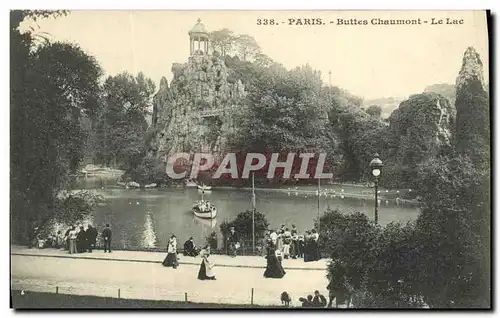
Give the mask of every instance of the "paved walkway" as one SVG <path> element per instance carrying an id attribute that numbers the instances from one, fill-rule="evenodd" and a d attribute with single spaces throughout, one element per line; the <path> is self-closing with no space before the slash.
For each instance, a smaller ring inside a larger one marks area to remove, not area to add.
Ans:
<path id="1" fill-rule="evenodd" d="M 37 256 L 78 259 L 94 259 L 99 260 L 122 261 L 149 263 L 161 263 L 166 255 L 166 253 L 156 252 L 134 251 L 114 251 L 111 253 L 104 253 L 103 250 L 96 250 L 91 253 L 87 253 L 69 254 L 68 251 L 49 248 L 45 249 L 28 248 L 19 246 L 11 246 L 11 255 Z M 266 264 L 266 258 L 259 256 L 242 256 L 232 257 L 225 255 L 214 255 L 209 256 L 211 260 L 220 267 L 260 268 L 265 270 Z M 287 270 L 313 270 L 325 272 L 328 261 L 325 259 L 314 262 L 304 262 L 303 259 L 285 259 L 282 266 Z M 186 257 L 179 253 L 179 263 L 182 265 L 200 265 L 201 257 Z"/>
<path id="2" fill-rule="evenodd" d="M 243 256 L 232 258 L 226 256 L 212 255 L 215 265 L 216 281 L 201 281 L 197 279 L 200 258 L 191 258 L 181 257 L 181 265 L 176 269 L 162 267 L 159 263 L 163 260 L 164 254 L 160 253 L 117 251 L 107 255 L 100 251 L 90 254 L 69 255 L 62 251 L 46 249 L 42 250 L 12 247 L 11 256 L 11 289 L 44 292 L 58 292 L 63 294 L 90 295 L 105 297 L 117 297 L 133 299 L 143 299 L 184 301 L 187 296 L 188 301 L 206 303 L 250 304 L 253 295 L 253 303 L 260 305 L 279 305 L 281 292 L 286 291 L 292 296 L 292 305 L 299 306 L 298 298 L 311 294 L 317 289 L 327 296 L 327 283 L 325 267 L 319 268 L 320 264 L 325 265 L 326 261 L 308 263 L 298 260 L 286 260 L 284 264 L 287 274 L 281 279 L 267 279 L 263 277 L 265 261 L 262 257 Z"/>

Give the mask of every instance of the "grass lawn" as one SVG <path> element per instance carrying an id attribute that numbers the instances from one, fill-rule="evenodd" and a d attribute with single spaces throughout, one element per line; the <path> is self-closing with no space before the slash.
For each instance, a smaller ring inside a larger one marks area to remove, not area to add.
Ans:
<path id="1" fill-rule="evenodd" d="M 275 306 L 265 307 L 261 306 L 224 304 L 180 302 L 172 301 L 139 300 L 129 299 L 107 298 L 103 297 L 71 295 L 48 293 L 42 293 L 25 291 L 23 296 L 20 291 L 12 290 L 11 295 L 11 307 L 15 309 L 56 309 L 60 308 L 71 309 L 80 309 L 84 308 L 89 309 L 113 309 L 132 308 L 139 309 L 143 308 L 147 309 L 174 308 L 211 309 L 224 308 L 228 309 L 232 308 L 247 309 L 253 308 L 256 309 L 271 308 L 269 309 L 285 308 L 280 306 Z"/>

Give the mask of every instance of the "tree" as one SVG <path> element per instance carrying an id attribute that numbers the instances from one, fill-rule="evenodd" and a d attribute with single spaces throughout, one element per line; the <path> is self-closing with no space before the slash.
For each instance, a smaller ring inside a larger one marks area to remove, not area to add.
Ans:
<path id="1" fill-rule="evenodd" d="M 256 65 L 257 65 L 260 67 L 269 67 L 275 63 L 270 57 L 262 53 L 256 53 L 254 57 Z"/>
<path id="2" fill-rule="evenodd" d="M 250 89 L 246 105 L 235 118 L 235 125 L 236 129 L 230 137 L 232 148 L 240 151 L 273 152 L 292 152 L 326 148 L 328 143 L 324 139 L 322 132 L 326 124 L 320 116 L 325 113 L 318 102 L 321 85 L 321 79 L 318 73 L 309 66 L 305 66 L 288 72 L 280 68 L 263 69 Z"/>
<path id="3" fill-rule="evenodd" d="M 455 110 L 443 96 L 430 92 L 410 96 L 408 100 L 403 101 L 397 110 L 393 112 L 389 118 L 389 125 L 387 133 L 388 150 L 386 154 L 387 171 L 391 171 L 391 175 L 382 176 L 381 183 L 386 186 L 394 186 L 416 188 L 418 164 L 437 156 L 451 153 L 455 121 Z M 398 180 L 398 184 L 388 183 L 388 177 Z"/>
<path id="4" fill-rule="evenodd" d="M 376 105 L 371 105 L 371 106 L 367 108 L 366 113 L 372 116 L 376 117 L 380 117 L 382 113 L 382 108 L 380 106 Z"/>
<path id="5" fill-rule="evenodd" d="M 251 247 L 252 233 L 252 210 L 246 210 L 246 211 L 239 213 L 235 219 L 229 222 L 225 221 L 220 225 L 220 229 L 223 236 L 225 243 L 231 227 L 235 227 L 235 232 L 239 235 L 243 242 L 241 243 L 247 243 Z M 262 241 L 268 228 L 269 224 L 264 214 L 256 210 L 254 215 L 255 225 L 255 238 L 256 246 L 263 243 Z"/>
<path id="6" fill-rule="evenodd" d="M 153 96 L 155 92 L 155 86 L 152 80 L 148 78 L 141 72 L 135 77 L 125 72 L 112 77 L 112 75 L 106 79 L 103 88 L 103 110 L 96 126 L 97 152 L 97 161 L 109 165 L 120 165 L 125 169 L 137 166 L 144 155 L 146 150 L 146 133 L 148 126 L 145 116 L 151 113 L 153 102 Z"/>
<path id="7" fill-rule="evenodd" d="M 156 158 L 149 156 L 145 156 L 147 157 L 143 157 L 139 164 L 126 171 L 124 177 L 132 180 L 140 184 L 141 188 L 142 187 L 148 184 L 155 183 L 164 182 L 166 174 L 165 164 L 161 161 Z"/>
<path id="8" fill-rule="evenodd" d="M 19 242 L 31 242 L 48 218 L 55 215 L 58 193 L 67 186 L 71 175 L 74 174 L 82 158 L 86 137 L 81 125 L 83 114 L 93 115 L 95 108 L 95 96 L 99 96 L 99 78 L 102 72 L 96 60 L 84 52 L 76 45 L 58 42 L 54 43 L 46 42 L 35 48 L 31 32 L 21 34 L 18 29 L 19 23 L 25 19 L 61 15 L 56 11 L 12 11 L 11 16 L 11 213 L 14 239 Z"/>
<path id="9" fill-rule="evenodd" d="M 238 56 L 244 61 L 248 59 L 252 58 L 261 50 L 259 45 L 253 37 L 249 35 L 244 34 L 242 35 L 238 35 L 234 40 L 234 41 L 236 45 L 236 51 Z"/>
<path id="10" fill-rule="evenodd" d="M 398 223 L 392 223 L 383 228 L 376 226 L 363 214 L 358 212 L 347 214 L 338 210 L 327 210 L 320 218 L 321 222 L 320 233 L 320 248 L 331 256 L 331 260 L 327 268 L 330 291 L 340 298 L 347 300 L 351 294 L 355 308 L 399 308 L 418 307 L 422 305 L 421 298 L 418 293 L 417 279 L 418 249 L 415 243 L 415 227 L 411 223 L 404 226 Z"/>
<path id="11" fill-rule="evenodd" d="M 421 164 L 419 171 L 419 188 L 422 198 L 422 210 L 417 221 L 417 244 L 421 246 L 420 259 L 420 289 L 426 303 L 435 308 L 485 308 L 490 306 L 490 259 L 491 255 L 490 244 L 490 181 L 488 175 L 477 169 L 468 157 L 459 156 L 455 158 L 440 157 Z"/>
<path id="12" fill-rule="evenodd" d="M 433 92 L 441 95 L 448 99 L 451 105 L 455 105 L 456 92 L 455 85 L 447 84 L 442 83 L 444 84 L 436 84 L 428 86 L 425 88 L 424 92 Z"/>
<path id="13" fill-rule="evenodd" d="M 209 36 L 210 38 L 210 43 L 212 51 L 217 51 L 223 56 L 230 55 L 234 50 L 235 40 L 235 36 L 233 32 L 227 28 L 211 32 Z"/>

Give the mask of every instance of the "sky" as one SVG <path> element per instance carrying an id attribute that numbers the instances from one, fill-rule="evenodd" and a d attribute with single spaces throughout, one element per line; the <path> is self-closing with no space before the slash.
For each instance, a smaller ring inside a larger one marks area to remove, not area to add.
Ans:
<path id="1" fill-rule="evenodd" d="M 158 85 L 164 75 L 170 83 L 172 76 L 171 67 L 173 63 L 186 63 L 189 55 L 189 32 L 199 17 L 209 31 L 227 28 L 238 34 L 252 35 L 260 45 L 263 53 L 290 69 L 300 65 L 308 64 L 321 72 L 325 85 L 330 82 L 328 74 L 331 70 L 331 84 L 347 90 L 356 95 L 369 99 L 384 97 L 403 97 L 423 91 L 426 86 L 441 83 L 454 84 L 461 66 L 463 54 L 468 46 L 472 46 L 478 51 L 485 67 L 485 76 L 487 80 L 488 60 L 488 41 L 485 12 L 480 11 L 276 11 L 71 11 L 68 16 L 55 19 L 38 20 L 38 32 L 48 32 L 52 40 L 65 41 L 78 44 L 82 49 L 96 57 L 107 75 L 115 75 L 124 71 L 135 74 L 141 71 Z M 370 25 L 372 18 L 379 19 L 421 19 L 422 25 Z M 325 25 L 289 25 L 289 19 L 306 19 L 321 18 Z M 338 19 L 348 20 L 352 19 L 367 20 L 368 25 L 337 25 Z M 257 19 L 275 19 L 280 25 L 257 25 Z M 446 18 L 464 21 L 459 25 L 446 25 Z M 433 17 L 435 21 L 443 19 L 444 24 L 431 24 Z"/>

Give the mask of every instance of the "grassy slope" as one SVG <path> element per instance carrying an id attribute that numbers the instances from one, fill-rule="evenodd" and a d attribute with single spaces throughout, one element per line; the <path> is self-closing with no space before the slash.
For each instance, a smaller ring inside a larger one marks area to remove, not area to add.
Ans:
<path id="1" fill-rule="evenodd" d="M 67 295 L 50 293 L 26 292 L 22 296 L 20 291 L 13 290 L 11 294 L 11 307 L 18 309 L 55 309 L 60 308 L 75 309 L 82 308 L 93 309 L 116 308 L 120 309 L 125 308 L 147 309 L 174 308 L 206 308 L 210 309 L 217 308 L 284 308 L 278 306 L 264 307 L 260 306 L 224 304 L 180 302 L 172 301 L 139 300 L 129 299 L 123 299 L 88 296 Z"/>

